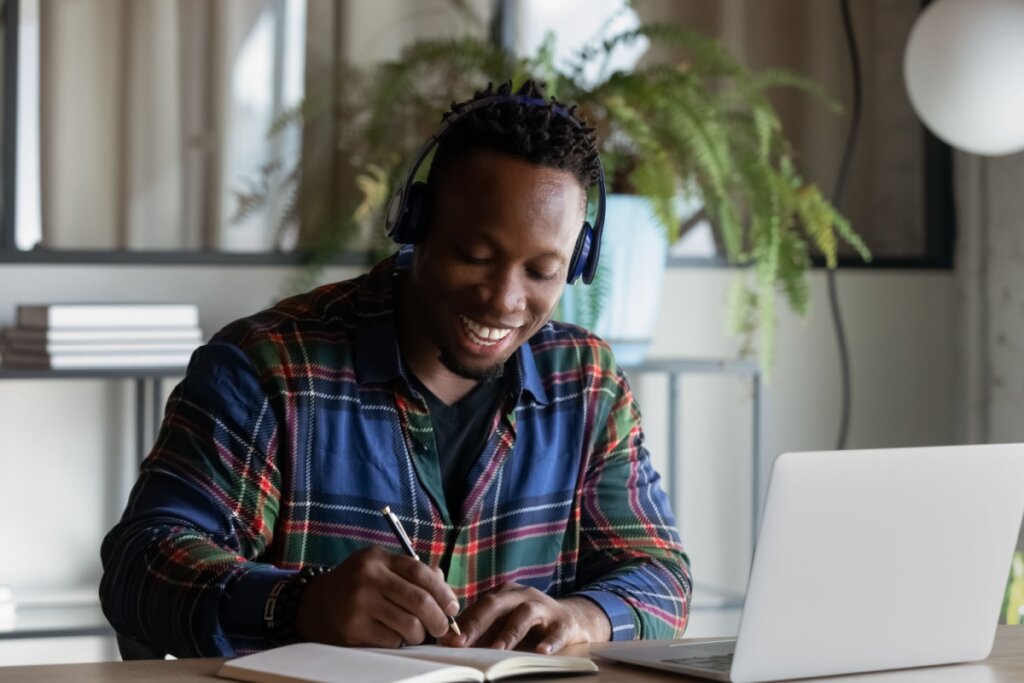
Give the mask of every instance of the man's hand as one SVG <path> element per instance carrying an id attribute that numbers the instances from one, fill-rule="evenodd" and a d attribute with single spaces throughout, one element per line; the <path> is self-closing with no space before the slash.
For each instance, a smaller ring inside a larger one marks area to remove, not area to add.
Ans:
<path id="1" fill-rule="evenodd" d="M 296 614 L 296 630 L 304 640 L 349 646 L 397 647 L 401 644 L 421 644 L 428 633 L 436 637 L 445 634 L 449 628 L 447 616 L 458 613 L 458 603 L 455 594 L 445 582 L 441 571 L 412 558 L 389 552 L 374 546 L 353 554 L 332 570 L 312 580 L 304 592 Z"/>
<path id="2" fill-rule="evenodd" d="M 500 649 L 512 649 L 518 646 L 529 647 L 540 653 L 549 654 L 575 643 L 608 641 L 611 635 L 610 624 L 604 612 L 593 602 L 585 598 L 569 598 L 557 600 L 536 589 L 509 582 L 487 593 L 462 613 L 457 619 L 463 634 L 459 636 L 449 633 L 441 640 L 441 644 L 459 647 L 473 646 Z"/>

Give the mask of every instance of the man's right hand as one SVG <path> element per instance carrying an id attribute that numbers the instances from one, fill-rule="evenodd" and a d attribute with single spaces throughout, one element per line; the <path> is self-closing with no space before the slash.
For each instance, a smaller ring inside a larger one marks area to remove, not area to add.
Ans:
<path id="1" fill-rule="evenodd" d="M 445 582 L 441 571 L 412 558 L 372 546 L 355 553 L 330 571 L 311 580 L 303 593 L 296 615 L 296 630 L 303 640 L 348 646 L 398 647 L 404 644 L 420 644 L 428 634 L 438 638 L 449 630 L 447 616 L 457 614 L 459 607 L 455 594 Z"/>

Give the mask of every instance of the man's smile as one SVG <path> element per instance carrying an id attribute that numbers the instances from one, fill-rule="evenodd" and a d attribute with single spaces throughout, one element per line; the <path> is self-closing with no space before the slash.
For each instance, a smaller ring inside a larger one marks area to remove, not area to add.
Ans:
<path id="1" fill-rule="evenodd" d="M 464 330 L 471 341 L 482 346 L 495 346 L 505 339 L 514 329 L 505 327 L 501 328 L 487 326 L 481 323 L 474 321 L 462 314 L 458 314 Z"/>

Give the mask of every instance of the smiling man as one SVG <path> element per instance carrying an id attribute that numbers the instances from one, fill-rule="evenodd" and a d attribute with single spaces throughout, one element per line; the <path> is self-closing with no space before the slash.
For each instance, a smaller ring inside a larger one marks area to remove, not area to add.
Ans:
<path id="1" fill-rule="evenodd" d="M 455 105 L 415 166 L 435 151 L 426 185 L 409 180 L 389 211 L 389 233 L 407 247 L 356 279 L 325 286 L 227 326 L 194 355 L 186 377 L 170 397 L 164 423 L 121 520 L 104 541 L 101 597 L 107 617 L 121 635 L 178 656 L 229 655 L 298 640 L 391 647 L 433 639 L 450 646 L 526 647 L 549 653 L 575 642 L 680 636 L 687 624 L 691 581 L 674 520 L 643 443 L 638 407 L 606 344 L 584 330 L 549 320 L 568 280 L 592 277 L 599 251 L 600 226 L 586 225 L 587 188 L 603 180 L 592 129 L 530 82 L 513 94 L 508 84 Z M 406 557 L 379 512 L 386 505 L 396 512 L 419 559 Z M 462 635 L 449 630 L 448 617 L 456 615 Z"/>
<path id="2" fill-rule="evenodd" d="M 431 218 L 426 235 L 415 250 L 400 312 L 400 341 L 406 363 L 431 391 L 447 403 L 454 403 L 479 383 L 501 378 L 507 360 L 547 323 L 563 291 L 576 240 L 584 221 L 586 195 L 572 172 L 538 165 L 485 147 L 464 152 L 457 163 L 443 157 L 435 162 Z"/>

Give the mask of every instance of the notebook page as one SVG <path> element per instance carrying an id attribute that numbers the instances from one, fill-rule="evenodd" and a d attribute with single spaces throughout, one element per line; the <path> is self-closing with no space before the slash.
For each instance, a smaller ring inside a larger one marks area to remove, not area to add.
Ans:
<path id="1" fill-rule="evenodd" d="M 300 643 L 272 649 L 227 661 L 218 672 L 219 677 L 256 683 L 340 683 L 353 680 L 356 675 L 359 681 L 367 683 L 476 683 L 484 681 L 484 675 L 477 669 L 403 657 L 395 657 L 390 651 L 376 652 L 367 649 L 345 648 L 313 643 Z"/>
<path id="2" fill-rule="evenodd" d="M 555 673 L 561 672 L 574 673 L 597 672 L 599 668 L 588 658 L 547 655 L 518 651 L 509 651 L 486 648 L 459 648 L 431 645 L 405 647 L 395 650 L 368 650 L 375 652 L 385 652 L 396 655 L 472 667 L 485 672 L 489 680 L 495 680 L 504 676 L 523 675 L 536 672 Z"/>

